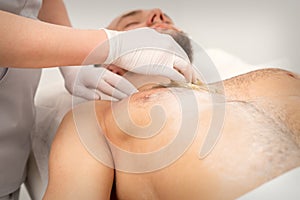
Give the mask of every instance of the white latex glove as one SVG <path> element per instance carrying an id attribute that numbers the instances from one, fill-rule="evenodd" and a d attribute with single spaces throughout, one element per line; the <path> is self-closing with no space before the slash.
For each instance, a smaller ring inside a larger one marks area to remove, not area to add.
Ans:
<path id="1" fill-rule="evenodd" d="M 100 99 L 100 96 L 97 90 L 103 93 L 113 97 L 117 99 L 122 99 L 138 91 L 131 83 L 124 78 L 104 68 L 96 68 L 93 66 L 83 66 L 81 67 L 75 66 L 73 67 L 60 67 L 60 70 L 65 80 L 65 86 L 68 91 L 73 95 L 81 97 L 90 100 Z"/>
<path id="2" fill-rule="evenodd" d="M 109 54 L 104 64 L 113 64 L 132 72 L 150 75 L 160 75 L 165 76 L 175 81 L 189 81 L 187 82 L 195 81 L 195 75 L 188 57 L 184 51 L 175 41 L 170 35 L 162 34 L 150 28 L 141 28 L 133 30 L 121 32 L 104 29 L 109 39 Z"/>

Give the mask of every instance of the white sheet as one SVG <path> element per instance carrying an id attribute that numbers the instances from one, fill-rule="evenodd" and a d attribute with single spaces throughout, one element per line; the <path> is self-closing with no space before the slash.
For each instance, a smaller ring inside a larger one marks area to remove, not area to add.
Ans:
<path id="1" fill-rule="evenodd" d="M 276 178 L 262 185 L 254 190 L 247 193 L 241 197 L 236 200 L 265 200 L 269 199 L 276 200 L 281 200 L 285 199 L 292 200 L 299 200 L 300 198 L 300 192 L 299 188 L 300 184 L 300 167 L 297 168 L 287 172 Z"/>

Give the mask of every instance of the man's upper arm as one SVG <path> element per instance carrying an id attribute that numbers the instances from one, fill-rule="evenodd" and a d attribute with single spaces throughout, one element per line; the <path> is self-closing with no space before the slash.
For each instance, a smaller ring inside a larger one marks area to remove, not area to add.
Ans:
<path id="1" fill-rule="evenodd" d="M 82 144 L 78 136 L 77 131 L 72 112 L 69 112 L 65 117 L 59 128 L 51 148 L 49 167 L 49 181 L 47 190 L 44 199 L 63 200 L 89 199 L 90 200 L 109 199 L 113 180 L 113 169 L 106 167 L 89 154 L 89 153 Z"/>

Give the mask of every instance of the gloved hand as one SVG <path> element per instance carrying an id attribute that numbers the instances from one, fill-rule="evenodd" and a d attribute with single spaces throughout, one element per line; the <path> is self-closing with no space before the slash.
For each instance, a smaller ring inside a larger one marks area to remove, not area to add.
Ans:
<path id="1" fill-rule="evenodd" d="M 133 30 L 121 32 L 104 29 L 109 39 L 109 54 L 104 64 L 113 64 L 132 72 L 150 75 L 160 75 L 165 76 L 175 81 L 189 81 L 187 82 L 195 81 L 195 73 L 189 60 L 188 57 L 184 51 L 175 41 L 171 36 L 159 33 L 151 28 L 141 28 Z"/>
<path id="2" fill-rule="evenodd" d="M 60 70 L 65 80 L 65 86 L 68 91 L 73 95 L 81 97 L 90 100 L 100 99 L 100 95 L 98 94 L 96 90 L 100 91 L 104 93 L 117 99 L 122 99 L 133 93 L 137 92 L 137 89 L 128 81 L 124 78 L 104 68 L 99 68 L 101 67 L 96 68 L 92 66 L 86 66 L 78 67 L 80 66 L 72 67 L 60 67 Z"/>

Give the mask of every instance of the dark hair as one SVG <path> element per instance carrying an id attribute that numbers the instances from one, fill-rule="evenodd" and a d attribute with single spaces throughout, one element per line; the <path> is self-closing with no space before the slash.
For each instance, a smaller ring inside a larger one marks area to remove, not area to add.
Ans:
<path id="1" fill-rule="evenodd" d="M 173 30 L 162 30 L 161 33 L 167 34 L 171 36 L 181 47 L 186 53 L 191 63 L 193 60 L 193 51 L 190 39 L 187 35 L 186 33 Z"/>

